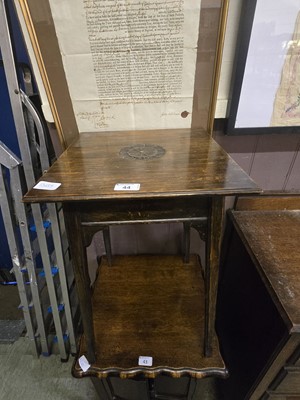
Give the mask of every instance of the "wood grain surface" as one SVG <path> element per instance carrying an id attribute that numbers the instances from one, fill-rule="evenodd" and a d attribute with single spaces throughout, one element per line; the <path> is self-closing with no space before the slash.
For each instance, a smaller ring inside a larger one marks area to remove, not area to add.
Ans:
<path id="1" fill-rule="evenodd" d="M 106 259 L 101 263 L 99 275 L 94 289 L 93 304 L 93 312 L 96 348 L 96 361 L 86 373 L 82 371 L 77 361 L 74 366 L 73 373 L 76 377 L 89 376 L 105 377 L 112 374 L 127 378 L 141 373 L 145 376 L 152 378 L 163 372 L 175 377 L 187 375 L 199 378 L 212 375 L 226 377 L 227 371 L 219 352 L 218 342 L 216 334 L 213 339 L 213 347 L 211 357 L 204 357 L 204 286 L 200 265 L 197 256 L 192 256 L 188 264 L 183 263 L 181 257 L 175 256 L 116 256 L 112 267 L 108 266 Z M 153 356 L 153 367 L 145 367 L 137 365 L 139 356 Z M 85 341 L 81 340 L 80 356 L 85 353 Z"/>
<path id="2" fill-rule="evenodd" d="M 122 198 L 157 197 L 200 194 L 209 195 L 223 195 L 239 193 L 258 193 L 259 189 L 256 185 L 248 176 L 204 130 L 164 130 L 119 132 L 89 133 L 81 134 L 78 140 L 66 150 L 40 180 L 62 183 L 58 189 L 51 191 L 32 189 L 25 195 L 24 202 L 97 200 L 102 199 Z M 136 144 L 151 144 L 160 146 L 165 149 L 165 153 L 162 157 L 150 160 L 124 159 L 119 154 L 122 148 Z M 137 183 L 141 185 L 139 191 L 119 192 L 113 191 L 116 183 Z"/>
<path id="3" fill-rule="evenodd" d="M 243 197 L 243 196 L 238 197 L 236 204 L 234 208 L 238 211 L 252 211 L 283 210 L 300 210 L 300 198 L 299 194 L 293 194 L 291 193 L 287 195 L 282 193 L 278 194 L 268 194 L 264 193 L 264 195 L 259 197 L 257 196 L 248 197 L 248 196 Z"/>
<path id="4" fill-rule="evenodd" d="M 257 261 L 258 268 L 275 303 L 279 309 L 287 323 L 294 332 L 300 332 L 300 249 L 299 245 L 300 229 L 300 210 L 288 211 L 278 211 L 237 211 L 233 212 L 233 220 L 245 243 Z"/>

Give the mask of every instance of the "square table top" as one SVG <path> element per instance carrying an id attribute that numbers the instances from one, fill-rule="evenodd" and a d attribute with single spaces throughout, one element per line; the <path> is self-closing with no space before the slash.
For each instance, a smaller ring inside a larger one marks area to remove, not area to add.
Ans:
<path id="1" fill-rule="evenodd" d="M 44 181 L 62 183 L 56 190 L 49 190 L 31 189 L 24 197 L 24 202 L 63 202 L 126 198 L 142 198 L 183 196 L 196 195 L 232 195 L 241 193 L 260 193 L 259 188 L 252 180 L 238 165 L 203 129 L 166 129 L 164 130 L 134 131 L 87 133 L 82 133 L 79 137 L 58 159 L 40 179 Z M 116 191 L 114 186 L 119 183 L 134 184 L 140 184 L 139 190 L 133 190 Z"/>

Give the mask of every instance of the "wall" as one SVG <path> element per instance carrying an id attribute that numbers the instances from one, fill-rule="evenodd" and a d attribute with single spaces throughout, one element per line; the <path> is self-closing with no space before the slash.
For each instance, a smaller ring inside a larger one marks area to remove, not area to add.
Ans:
<path id="1" fill-rule="evenodd" d="M 221 131 L 217 131 L 215 135 L 215 139 L 250 176 L 263 190 L 274 191 L 300 191 L 300 134 L 278 134 L 239 136 L 226 136 Z"/>
<path id="2" fill-rule="evenodd" d="M 219 125 L 214 137 L 217 141 L 233 158 L 256 182 L 263 190 L 282 191 L 295 191 L 300 190 L 300 134 L 253 135 L 249 136 L 227 136 L 222 133 L 222 125 Z M 227 105 L 230 94 L 232 72 L 241 6 L 242 2 L 239 0 L 230 0 L 228 20 L 223 55 L 221 74 L 219 85 L 218 98 L 216 114 L 216 118 L 226 118 Z"/>

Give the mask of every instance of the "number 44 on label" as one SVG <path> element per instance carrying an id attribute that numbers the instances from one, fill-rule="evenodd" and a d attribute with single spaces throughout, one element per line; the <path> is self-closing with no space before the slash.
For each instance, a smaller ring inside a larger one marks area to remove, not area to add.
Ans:
<path id="1" fill-rule="evenodd" d="M 117 191 L 136 191 L 140 190 L 140 184 L 138 183 L 119 183 L 115 185 L 114 190 Z"/>

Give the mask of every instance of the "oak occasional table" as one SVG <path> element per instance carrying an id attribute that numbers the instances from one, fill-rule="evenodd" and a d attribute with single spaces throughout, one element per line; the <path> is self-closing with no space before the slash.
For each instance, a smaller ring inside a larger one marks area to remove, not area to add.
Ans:
<path id="1" fill-rule="evenodd" d="M 179 129 L 147 131 L 84 133 L 62 155 L 44 175 L 40 180 L 61 183 L 59 188 L 52 191 L 31 189 L 23 200 L 27 202 L 62 202 L 81 310 L 84 333 L 80 351 L 84 353 L 92 367 L 85 373 L 77 364 L 74 368 L 75 376 L 89 376 L 106 377 L 111 373 L 123 377 L 130 377 L 140 374 L 152 378 L 164 371 L 175 378 L 186 374 L 198 378 L 210 375 L 226 376 L 227 370 L 220 355 L 214 326 L 219 264 L 219 255 L 223 220 L 225 196 L 248 193 L 259 193 L 259 188 L 204 130 Z M 93 308 L 85 248 L 89 245 L 94 234 L 100 230 L 104 231 L 109 254 L 108 226 L 120 224 L 147 223 L 153 222 L 182 222 L 185 230 L 185 256 L 183 261 L 175 256 L 131 256 L 104 260 L 95 288 Z M 206 261 L 203 269 L 196 255 L 189 257 L 189 230 L 192 226 L 197 229 L 206 243 Z M 138 365 L 138 356 L 153 356 L 153 366 Z M 139 342 L 134 344 L 128 342 L 135 336 Z M 133 299 L 135 293 L 140 292 L 140 297 Z M 123 294 L 123 299 L 118 299 L 120 290 Z"/>

